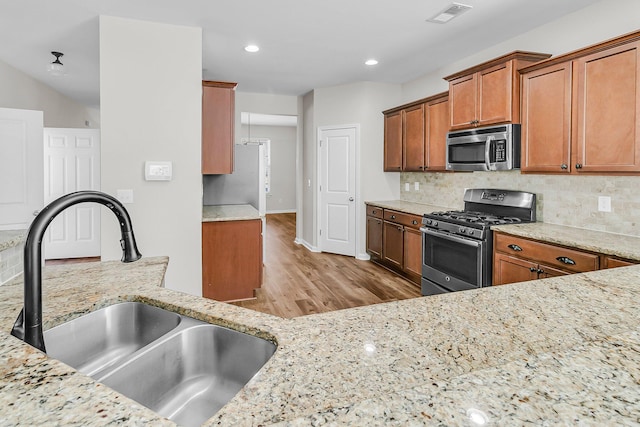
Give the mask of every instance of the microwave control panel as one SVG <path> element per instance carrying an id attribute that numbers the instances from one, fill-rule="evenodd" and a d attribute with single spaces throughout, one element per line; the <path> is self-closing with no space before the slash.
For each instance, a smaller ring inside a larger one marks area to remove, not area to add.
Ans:
<path id="1" fill-rule="evenodd" d="M 491 162 L 506 162 L 507 159 L 506 140 L 502 139 L 503 140 L 495 140 L 492 144 L 493 146 Z"/>

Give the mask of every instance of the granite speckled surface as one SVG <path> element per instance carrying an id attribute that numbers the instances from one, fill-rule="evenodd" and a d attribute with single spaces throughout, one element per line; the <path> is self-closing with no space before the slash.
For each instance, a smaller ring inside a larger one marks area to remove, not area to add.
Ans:
<path id="1" fill-rule="evenodd" d="M 391 209 L 416 215 L 422 215 L 426 213 L 441 211 L 452 210 L 452 208 L 427 204 L 398 200 L 389 200 L 387 201 L 370 201 L 364 202 L 368 205 L 381 207 L 387 209 Z"/>
<path id="2" fill-rule="evenodd" d="M 604 425 L 637 425 L 640 419 L 640 303 L 640 265 L 469 291 L 413 299 L 290 319 L 280 318 L 158 287 L 166 267 L 167 258 L 149 258 L 130 264 L 112 262 L 45 269 L 45 321 L 49 327 L 99 307 L 122 301 L 141 301 L 272 340 L 279 345 L 275 354 L 250 383 L 204 425 L 281 426 L 331 425 L 472 425 L 470 418 L 485 417 L 489 425 Z M 3 326 L 0 335 L 0 425 L 144 425 L 172 425 L 167 420 L 7 335 L 21 305 L 22 287 L 19 281 L 0 289 L 0 317 Z"/>
<path id="3" fill-rule="evenodd" d="M 259 211 L 250 205 L 203 205 L 202 222 L 221 221 L 227 221 L 246 220 L 261 219 Z"/>
<path id="4" fill-rule="evenodd" d="M 5 230 L 7 231 L 0 230 L 0 251 L 14 247 L 22 243 L 26 238 L 27 230 Z"/>
<path id="5" fill-rule="evenodd" d="M 536 223 L 494 226 L 490 227 L 495 231 L 499 231 L 517 236 L 534 239 L 581 249 L 615 256 L 640 261 L 640 239 L 639 237 L 616 234 L 538 222 Z"/>

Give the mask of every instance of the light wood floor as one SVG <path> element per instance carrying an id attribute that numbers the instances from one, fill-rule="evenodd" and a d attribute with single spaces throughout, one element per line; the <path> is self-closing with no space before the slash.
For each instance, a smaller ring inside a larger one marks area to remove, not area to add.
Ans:
<path id="1" fill-rule="evenodd" d="M 416 297 L 420 297 L 420 290 L 418 286 L 369 261 L 360 261 L 352 257 L 323 253 L 314 253 L 295 243 L 295 214 L 267 214 L 266 253 L 262 288 L 257 290 L 255 300 L 240 301 L 233 304 L 286 318 L 374 304 Z"/>

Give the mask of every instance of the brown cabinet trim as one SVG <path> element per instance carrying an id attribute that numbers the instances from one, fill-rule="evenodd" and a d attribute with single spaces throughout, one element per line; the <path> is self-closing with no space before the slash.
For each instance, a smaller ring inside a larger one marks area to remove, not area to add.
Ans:
<path id="1" fill-rule="evenodd" d="M 482 70 L 493 67 L 512 60 L 516 60 L 530 62 L 535 62 L 544 60 L 552 56 L 550 54 L 534 52 L 522 51 L 518 50 L 479 64 L 456 73 L 443 78 L 448 81 L 450 81 L 466 75 L 475 73 Z"/>

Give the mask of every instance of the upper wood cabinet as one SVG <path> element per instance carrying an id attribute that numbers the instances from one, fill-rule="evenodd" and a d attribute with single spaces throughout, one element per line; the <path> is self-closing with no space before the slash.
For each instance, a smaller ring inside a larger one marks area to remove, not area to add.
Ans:
<path id="1" fill-rule="evenodd" d="M 446 159 L 445 145 L 449 119 L 448 98 L 447 92 L 387 110 L 383 112 L 385 118 L 384 171 L 446 171 L 445 157 Z"/>
<path id="2" fill-rule="evenodd" d="M 451 130 L 462 129 L 501 123 L 520 122 L 520 93 L 518 69 L 549 57 L 549 54 L 516 51 L 444 78 L 449 82 L 450 126 Z"/>
<path id="3" fill-rule="evenodd" d="M 233 172 L 234 162 L 233 156 L 235 109 L 235 88 L 238 83 L 231 83 L 208 81 L 203 81 L 202 116 L 202 174 L 229 174 Z"/>
<path id="4" fill-rule="evenodd" d="M 522 172 L 534 172 L 584 174 L 613 173 L 640 173 L 640 32 L 632 34 L 535 64 L 522 70 Z"/>

